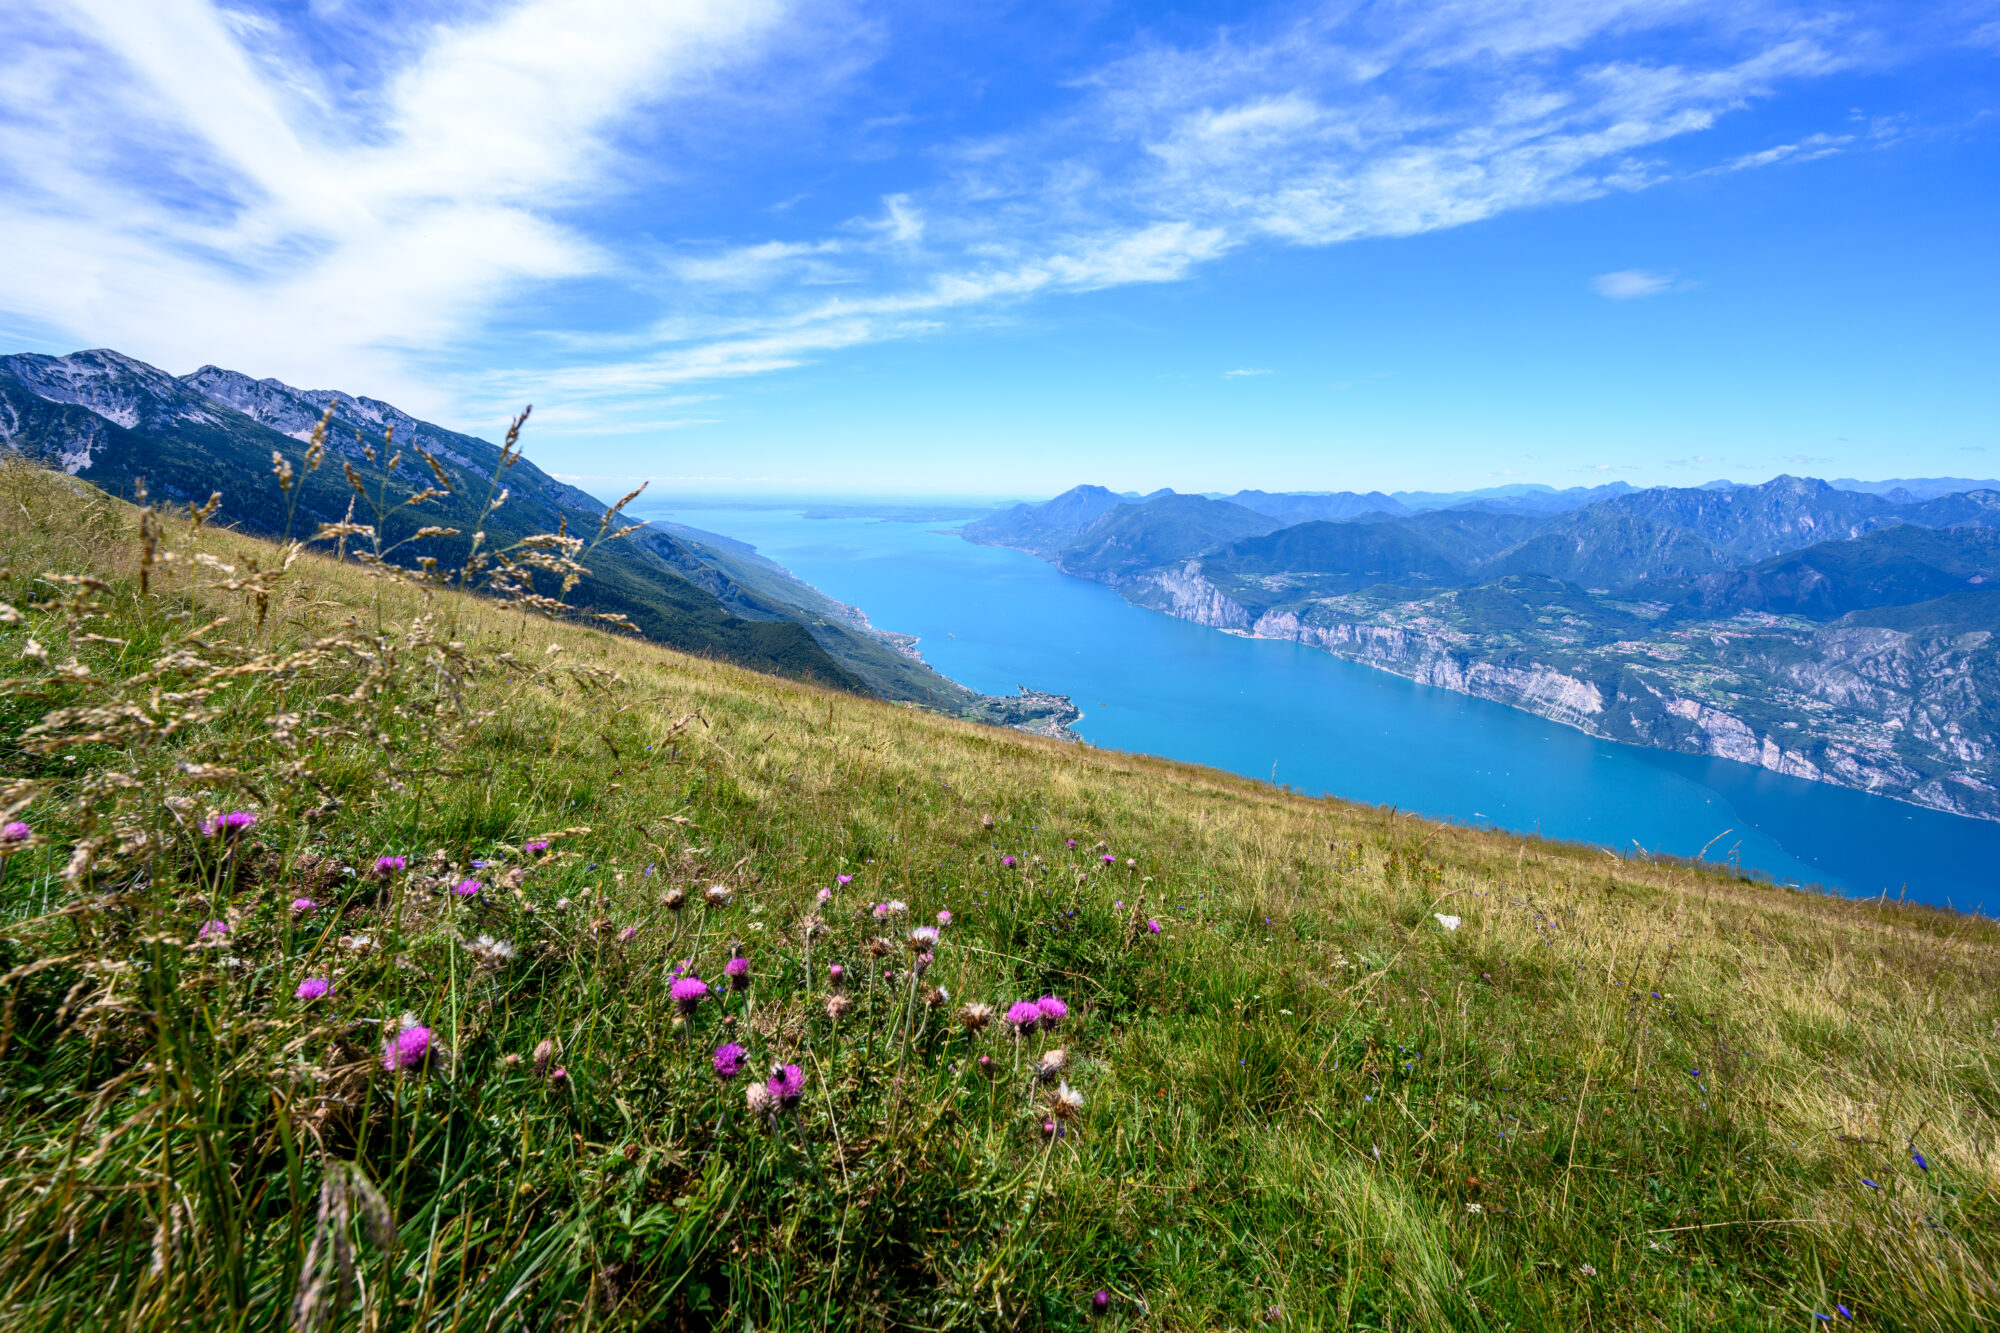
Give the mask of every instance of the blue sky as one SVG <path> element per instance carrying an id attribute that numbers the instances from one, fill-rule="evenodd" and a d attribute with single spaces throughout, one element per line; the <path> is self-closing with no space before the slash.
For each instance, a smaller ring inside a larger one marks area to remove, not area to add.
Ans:
<path id="1" fill-rule="evenodd" d="M 204 0 L 0 0 L 0 333 L 9 350 L 112 346 L 180 373 L 205 363 L 378 397 L 490 436 L 515 404 L 535 402 L 531 457 L 597 491 L 650 475 L 662 494 L 1046 495 L 1082 480 L 1135 489 L 1447 489 L 1511 482 L 1673 484 L 1791 472 L 1861 477 L 2000 474 L 2000 116 L 2000 0 L 1818 7 L 1753 0 L 1451 0 L 1447 3 L 792 5 L 779 0 L 367 4 L 338 0 L 220 6 Z"/>

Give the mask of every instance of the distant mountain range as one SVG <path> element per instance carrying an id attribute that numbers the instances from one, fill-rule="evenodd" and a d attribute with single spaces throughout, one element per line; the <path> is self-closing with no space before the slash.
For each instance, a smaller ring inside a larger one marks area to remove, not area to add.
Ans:
<path id="1" fill-rule="evenodd" d="M 385 402 L 343 392 L 301 389 L 209 365 L 180 378 L 112 350 L 93 350 L 62 357 L 27 354 L 0 357 L 0 446 L 130 498 L 142 479 L 153 498 L 200 504 L 216 491 L 224 497 L 218 520 L 267 537 L 285 531 L 287 503 L 272 474 L 274 451 L 299 464 L 305 442 L 329 405 L 328 464 L 301 481 L 293 534 L 303 536 L 345 517 L 353 497 L 342 463 L 371 477 L 389 436 L 404 456 L 390 482 L 394 500 L 433 482 L 414 445 L 436 456 L 456 494 L 398 511 L 387 524 L 385 540 L 398 540 L 429 524 L 470 530 L 500 456 L 497 445 L 414 418 Z M 1077 714 L 1067 701 L 1023 692 L 1019 699 L 977 695 L 934 671 L 917 658 L 907 637 L 876 632 L 861 613 L 813 589 L 741 543 L 691 528 L 651 526 L 597 549 L 571 601 L 582 609 L 624 614 L 647 637 L 667 646 L 841 689 L 872 694 L 1000 724 L 1055 731 Z M 522 459 L 505 474 L 508 498 L 486 526 L 502 542 L 567 524 L 572 533 L 595 533 L 605 505 Z M 402 559 L 434 556 L 448 568 L 463 560 L 467 537 L 426 539 L 403 548 Z"/>
<path id="2" fill-rule="evenodd" d="M 1228 631 L 1303 642 L 1428 683 L 1511 704 L 1612 739 L 1740 760 L 1788 774 L 1865 789 L 1961 814 L 2000 820 L 2000 483 L 1932 478 L 1865 484 L 1783 476 L 1763 484 L 1636 489 L 1622 484 L 1569 492 L 1523 487 L 1484 493 L 1187 496 L 1166 492 L 1131 498 L 1083 485 L 1041 505 L 1018 505 L 962 529 L 967 539 L 1031 551 L 1069 572 L 1109 584 L 1133 602 Z"/>

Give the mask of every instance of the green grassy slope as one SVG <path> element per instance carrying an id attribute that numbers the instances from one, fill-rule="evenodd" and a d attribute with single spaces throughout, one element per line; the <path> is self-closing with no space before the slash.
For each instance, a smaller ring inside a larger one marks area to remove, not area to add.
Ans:
<path id="1" fill-rule="evenodd" d="M 856 698 L 449 595 L 428 597 L 310 556 L 264 587 L 267 615 L 212 564 L 273 563 L 248 537 L 170 527 L 141 592 L 131 512 L 47 473 L 0 468 L 0 603 L 0 819 L 28 823 L 0 865 L 0 1323 L 13 1328 L 990 1328 L 1795 1329 L 1823 1315 L 1891 1329 L 1989 1327 L 1999 1310 L 2000 930 L 1943 912 L 1785 892 L 1689 867 L 1427 823 L 1170 763 L 1045 741 Z M 968 1030 L 965 1004 L 1065 999 L 1055 1031 Z M 757 1109 L 744 1087 L 771 1064 L 797 1066 L 798 1101 Z M 907 933 L 951 913 L 921 978 Z M 403 1018 L 429 1031 L 423 1057 L 387 1071 L 384 1048 L 415 1051 Z M 680 1012 L 670 986 L 691 971 L 715 989 Z M 236 809 L 257 816 L 242 832 L 204 833 L 203 820 Z M 749 1072 L 719 1078 L 713 1052 L 741 1044 Z"/>

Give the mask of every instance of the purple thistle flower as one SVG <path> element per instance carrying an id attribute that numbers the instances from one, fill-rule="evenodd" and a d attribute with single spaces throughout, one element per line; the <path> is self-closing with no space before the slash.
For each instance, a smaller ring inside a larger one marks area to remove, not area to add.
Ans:
<path id="1" fill-rule="evenodd" d="M 403 1028 L 385 1044 L 384 1069 L 390 1072 L 415 1068 L 423 1062 L 429 1053 L 431 1030 L 419 1024 L 412 1024 Z"/>
<path id="2" fill-rule="evenodd" d="M 205 822 L 202 827 L 205 834 L 209 836 L 234 835 L 256 825 L 258 817 L 254 813 L 243 811 L 232 811 Z"/>
<path id="3" fill-rule="evenodd" d="M 1064 844 L 1066 848 L 1074 849 L 1077 845 L 1077 841 L 1074 839 L 1067 839 Z"/>
<path id="4" fill-rule="evenodd" d="M 373 867 L 374 872 L 378 877 L 386 878 L 407 868 L 407 858 L 399 855 L 384 855 L 377 858 Z"/>
<path id="5" fill-rule="evenodd" d="M 840 874 L 836 876 L 837 883 L 844 886 L 852 882 L 853 876 L 850 874 Z"/>
<path id="6" fill-rule="evenodd" d="M 746 989 L 750 983 L 750 963 L 747 958 L 737 957 L 728 961 L 724 968 L 724 973 L 733 989 L 740 990 Z"/>
<path id="7" fill-rule="evenodd" d="M 1022 1001 L 1014 1004 L 1007 1011 L 1005 1019 L 1015 1029 L 1017 1036 L 1032 1031 L 1041 1021 L 1044 1013 L 1035 1001 Z"/>
<path id="8" fill-rule="evenodd" d="M 773 1066 L 772 1074 L 765 1085 L 774 1103 L 781 1108 L 788 1107 L 796 1102 L 804 1091 L 805 1076 L 798 1065 Z"/>
<path id="9" fill-rule="evenodd" d="M 953 919 L 953 914 L 947 909 L 938 911 L 936 917 L 939 927 L 945 927 L 950 925 Z"/>
<path id="10" fill-rule="evenodd" d="M 1052 1029 L 1061 1023 L 1067 1016 L 1068 1012 L 1066 1004 L 1053 994 L 1042 996 L 1036 1003 L 1043 1026 Z"/>
<path id="11" fill-rule="evenodd" d="M 475 896 L 481 892 L 484 886 L 480 881 L 472 879 L 465 879 L 456 884 L 452 890 L 453 894 L 462 897 L 470 897 Z"/>
<path id="12" fill-rule="evenodd" d="M 538 840 L 524 844 L 523 849 L 524 853 L 539 853 L 547 850 L 552 844 L 546 840 Z"/>
<path id="13" fill-rule="evenodd" d="M 1161 925 L 1157 919 L 1150 919 L 1148 922 L 1148 928 L 1150 933 L 1157 935 L 1161 933 L 1162 929 Z"/>
<path id="14" fill-rule="evenodd" d="M 840 964 L 835 963 L 829 966 L 829 976 L 830 982 L 836 985 L 840 983 L 844 975 L 844 967 Z"/>
<path id="15" fill-rule="evenodd" d="M 198 933 L 198 939 L 204 940 L 225 941 L 230 931 L 230 925 L 224 920 L 210 920 L 201 926 Z"/>
<path id="16" fill-rule="evenodd" d="M 549 1078 L 552 1083 L 560 1084 L 566 1082 L 567 1078 L 566 1068 L 558 1067 L 551 1071 Z"/>
<path id="17" fill-rule="evenodd" d="M 628 925 L 620 931 L 617 938 L 620 943 L 630 943 L 639 932 L 639 927 L 635 925 Z"/>
<path id="18" fill-rule="evenodd" d="M 1002 865 L 1007 868 L 1014 868 L 1017 863 L 1016 858 L 1012 855 L 1007 855 L 1002 857 Z"/>
<path id="19" fill-rule="evenodd" d="M 316 977 L 308 977 L 301 982 L 294 993 L 297 999 L 309 1001 L 322 998 L 330 992 L 330 983 L 327 979 Z"/>
<path id="20" fill-rule="evenodd" d="M 692 1015 L 709 992 L 707 984 L 696 977 L 684 976 L 675 980 L 670 987 L 671 998 L 684 1014 Z"/>
<path id="21" fill-rule="evenodd" d="M 1101 1314 L 1108 1309 L 1110 1302 L 1108 1290 L 1098 1289 L 1091 1298 L 1095 1312 Z"/>
<path id="22" fill-rule="evenodd" d="M 734 1078 L 742 1072 L 746 1056 L 745 1048 L 737 1043 L 732 1042 L 716 1046 L 713 1055 L 713 1067 L 718 1078 L 726 1081 Z"/>
<path id="23" fill-rule="evenodd" d="M 28 824 L 18 821 L 12 821 L 0 827 L 0 844 L 24 842 L 33 836 L 33 830 Z"/>
<path id="24" fill-rule="evenodd" d="M 310 897 L 298 897 L 291 902 L 290 909 L 294 915 L 299 915 L 309 913 L 316 909 L 317 905 Z"/>

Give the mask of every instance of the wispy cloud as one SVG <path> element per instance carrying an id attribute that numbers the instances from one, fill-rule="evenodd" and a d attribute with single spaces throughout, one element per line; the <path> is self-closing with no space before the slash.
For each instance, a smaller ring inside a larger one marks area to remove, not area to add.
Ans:
<path id="1" fill-rule="evenodd" d="M 1769 166 L 1783 161 L 1806 162 L 1829 156 L 1839 152 L 1855 141 L 1855 135 L 1832 135 L 1817 133 L 1793 143 L 1779 145 L 1763 150 L 1738 156 L 1723 164 L 1723 169 L 1733 171 Z"/>
<path id="2" fill-rule="evenodd" d="M 632 219 L 672 172 L 657 131 L 697 108 L 716 143 L 730 141 L 733 79 L 753 86 L 805 47 L 831 68 L 848 25 L 776 0 L 437 1 L 433 20 L 308 38 L 297 9 L 261 13 L 212 0 L 0 0 L 11 38 L 0 52 L 0 231 L 35 262 L 0 265 L 0 326 L 18 336 L 105 341 L 181 369 L 208 359 L 305 381 L 352 383 L 435 407 L 418 371 L 454 369 L 466 404 L 558 395 L 581 420 L 619 404 L 635 418 L 673 385 L 768 374 L 869 342 L 922 335 L 1060 294 L 1180 280 L 1226 255 L 1259 245 L 1319 246 L 1454 227 L 1507 212 L 1641 189 L 1683 173 L 1764 166 L 1842 150 L 1849 136 L 1818 135 L 1732 159 L 1673 162 L 1667 147 L 1790 85 L 1844 68 L 1862 23 L 1771 0 L 1470 0 L 1425 7 L 1375 0 L 1288 7 L 1183 45 L 1143 39 L 1019 121 L 869 168 L 877 203 L 836 226 L 794 223 L 799 195 L 680 225 Z M 1594 280 L 1603 295 L 1626 300 L 1687 285 L 1666 275 L 1630 269 Z M 856 134 L 908 119 L 870 113 Z M 1699 36 L 1658 55 L 1661 33 Z"/>
<path id="3" fill-rule="evenodd" d="M 647 0 L 601 0 L 585 6 L 534 0 L 428 27 L 356 98 L 318 78 L 301 49 L 273 40 L 272 26 L 202 0 L 81 0 L 47 5 L 16 2 L 0 74 L 0 226 L 13 250 L 37 260 L 0 266 L 0 302 L 17 326 L 88 332 L 180 367 L 211 358 L 317 381 L 330 374 L 404 379 L 405 358 L 471 334 L 500 301 L 531 285 L 603 272 L 617 263 L 603 240 L 564 216 L 603 195 L 620 165 L 613 135 L 635 108 L 704 82 L 713 68 L 753 58 L 784 11 L 776 0 L 660 4 Z"/>
<path id="4" fill-rule="evenodd" d="M 1223 372 L 1223 378 L 1236 378 L 1262 376 L 1269 375 L 1273 373 L 1270 369 L 1258 368 L 1239 368 Z"/>
<path id="5" fill-rule="evenodd" d="M 1591 286 L 1599 295 L 1612 300 L 1633 300 L 1691 288 L 1691 284 L 1668 275 L 1648 270 L 1632 269 L 1599 274 L 1591 279 Z"/>

